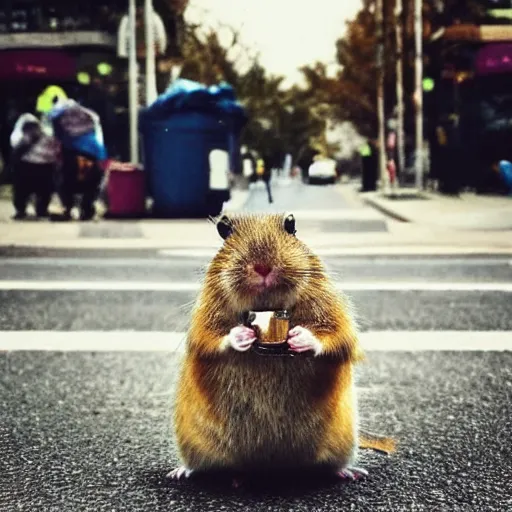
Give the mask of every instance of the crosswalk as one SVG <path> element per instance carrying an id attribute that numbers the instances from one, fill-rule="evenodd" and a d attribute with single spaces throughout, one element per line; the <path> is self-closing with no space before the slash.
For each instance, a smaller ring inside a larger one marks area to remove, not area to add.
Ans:
<path id="1" fill-rule="evenodd" d="M 190 311 L 201 285 L 201 270 L 213 251 L 192 249 L 169 252 L 155 251 L 149 258 L 46 257 L 0 258 L 0 350 L 116 350 L 181 351 L 186 333 Z M 351 298 L 357 312 L 363 345 L 369 350 L 405 351 L 426 350 L 512 350 L 512 266 L 509 257 L 443 258 L 419 257 L 398 259 L 388 256 L 365 258 L 329 256 L 325 257 L 327 265 L 335 270 L 337 288 Z"/>
<path id="2" fill-rule="evenodd" d="M 168 483 L 164 475 L 178 463 L 172 432 L 172 400 L 180 362 L 186 347 L 186 334 L 191 308 L 197 295 L 202 270 L 214 250 L 204 247 L 186 250 L 153 250 L 145 255 L 91 255 L 86 252 L 39 257 L 0 258 L 0 450 L 5 470 L 0 477 L 0 510 L 14 510 L 13 503 L 21 501 L 27 510 L 131 510 L 135 502 L 138 510 L 254 510 L 311 509 L 412 510 L 419 496 L 435 510 L 507 510 L 510 467 L 507 441 L 510 437 L 510 392 L 512 385 L 512 267 L 509 256 L 447 257 L 413 256 L 344 256 L 334 251 L 325 254 L 325 262 L 332 271 L 339 289 L 350 295 L 360 327 L 360 341 L 368 356 L 356 371 L 360 423 L 365 429 L 398 438 L 399 451 L 390 457 L 363 452 L 359 461 L 371 474 L 367 484 L 296 491 L 297 484 L 287 496 L 261 505 L 261 497 L 249 498 L 241 492 L 234 498 L 227 493 Z M 464 480 L 455 499 L 444 487 L 446 481 L 456 482 Z M 388 495 L 390 506 L 382 507 L 382 494 Z M 481 496 L 481 507 L 473 507 L 475 496 Z M 15 497 L 4 489 L 20 489 Z M 2 476 L 9 482 L 2 488 Z"/>

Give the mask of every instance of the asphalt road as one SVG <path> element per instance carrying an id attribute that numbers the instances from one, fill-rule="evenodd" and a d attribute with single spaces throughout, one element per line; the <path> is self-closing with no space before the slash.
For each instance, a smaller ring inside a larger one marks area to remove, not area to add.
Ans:
<path id="1" fill-rule="evenodd" d="M 192 292 L 172 292 L 150 291 L 146 292 L 112 291 L 0 291 L 0 330 L 107 330 L 184 331 L 188 325 L 188 317 L 196 294 Z M 358 291 L 348 294 L 354 304 L 362 330 L 406 330 L 411 331 L 434 330 L 512 330 L 512 301 L 509 293 L 501 292 Z"/>
<path id="2" fill-rule="evenodd" d="M 273 199 L 273 203 L 269 203 L 266 189 L 262 182 L 256 183 L 251 185 L 251 194 L 244 208 L 249 211 L 257 212 L 286 211 L 292 211 L 304 209 L 308 209 L 333 210 L 347 208 L 350 206 L 335 189 L 335 185 L 311 186 L 304 186 L 300 181 L 296 181 L 287 183 L 274 180 L 271 187 Z"/>
<path id="3" fill-rule="evenodd" d="M 360 370 L 359 379 L 362 423 L 365 427 L 394 435 L 401 441 L 398 453 L 390 457 L 365 452 L 359 463 L 371 473 L 367 481 L 352 483 L 315 479 L 299 482 L 280 481 L 278 485 L 264 486 L 248 481 L 247 487 L 233 491 L 225 481 L 167 482 L 163 475 L 177 463 L 169 419 L 171 395 L 176 368 L 176 356 L 155 354 L 8 353 L 2 356 L 0 409 L 2 420 L 0 439 L 3 469 L 0 475 L 0 509 L 36 511 L 185 511 L 252 510 L 263 511 L 300 510 L 330 511 L 334 510 L 395 511 L 417 510 L 506 511 L 512 506 L 510 425 L 512 382 L 512 355 L 495 353 L 445 354 L 427 352 L 419 354 L 379 354 Z"/>
<path id="4" fill-rule="evenodd" d="M 208 262 L 206 258 L 160 256 L 155 252 L 146 254 L 146 258 L 91 257 L 85 252 L 77 252 L 74 258 L 68 255 L 59 258 L 9 257 L 0 259 L 0 279 L 7 281 L 53 281 L 63 283 L 71 282 L 70 289 L 61 290 L 43 289 L 4 290 L 0 282 L 0 330 L 160 330 L 182 331 L 188 327 L 188 316 L 197 291 L 157 291 L 150 289 L 164 282 L 198 283 Z M 512 266 L 508 257 L 470 258 L 444 258 L 328 257 L 324 261 L 341 288 L 355 282 L 368 284 L 372 290 L 349 290 L 345 293 L 353 302 L 362 330 L 512 330 L 512 303 L 509 292 L 499 290 L 485 291 L 471 288 L 483 283 L 512 283 Z M 74 281 L 95 282 L 142 282 L 147 290 L 125 291 L 72 289 Z M 468 286 L 468 292 L 420 289 L 424 283 L 464 284 Z M 403 289 L 391 291 L 380 286 L 404 283 Z M 418 285 L 418 289 L 407 289 L 409 283 Z"/>
<path id="5" fill-rule="evenodd" d="M 487 256 L 440 258 L 330 257 L 325 260 L 339 283 L 366 283 L 370 289 L 348 291 L 361 319 L 362 331 L 408 331 L 411 350 L 369 352 L 367 361 L 357 369 L 361 425 L 368 430 L 394 436 L 400 443 L 396 454 L 389 456 L 363 451 L 358 464 L 369 471 L 369 479 L 349 484 L 318 475 L 289 478 L 284 474 L 268 482 L 248 480 L 240 489 L 232 489 L 228 481 L 217 476 L 177 483 L 167 481 L 164 475 L 178 463 L 171 422 L 171 406 L 180 358 L 177 352 L 152 352 L 143 348 L 145 331 L 184 331 L 195 291 L 156 291 L 151 287 L 162 283 L 196 283 L 207 258 L 193 257 L 176 258 L 149 251 L 106 254 L 81 251 L 27 251 L 23 254 L 4 247 L 0 261 L 0 511 L 96 512 L 129 511 L 387 511 L 501 511 L 512 510 L 512 351 L 462 351 L 417 350 L 417 331 L 432 331 L 433 339 L 447 331 L 501 331 L 512 347 L 512 302 L 507 287 L 512 281 L 512 267 L 508 258 Z M 41 331 L 59 331 L 72 340 L 78 331 L 95 331 L 115 337 L 117 329 L 140 332 L 140 351 L 108 351 L 2 351 L 2 341 L 15 331 L 32 331 L 36 341 L 53 335 Z M 145 282 L 146 290 L 128 291 L 108 290 L 109 284 Z M 103 283 L 105 290 L 77 290 L 77 281 Z M 428 289 L 435 283 L 447 285 L 447 291 Z M 478 285 L 493 284 L 490 291 L 480 291 Z M 397 290 L 383 289 L 390 283 L 399 285 Z M 18 282 L 18 290 L 11 290 L 9 283 Z M 64 290 L 54 289 L 65 282 Z"/>

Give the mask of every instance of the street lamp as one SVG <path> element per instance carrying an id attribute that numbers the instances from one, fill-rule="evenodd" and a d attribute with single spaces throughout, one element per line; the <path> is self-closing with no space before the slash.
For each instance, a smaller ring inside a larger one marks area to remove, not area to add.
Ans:
<path id="1" fill-rule="evenodd" d="M 138 136 L 138 72 L 136 40 L 136 9 L 135 0 L 129 0 L 129 44 L 129 104 L 130 126 L 130 149 L 131 163 L 136 165 L 139 163 Z"/>
<path id="2" fill-rule="evenodd" d="M 379 154 L 378 164 L 380 183 L 380 189 L 384 191 L 388 190 L 388 176 L 386 168 L 385 141 L 385 116 L 384 93 L 384 75 L 385 71 L 384 54 L 383 10 L 384 6 L 383 0 L 376 0 L 375 7 L 376 36 L 377 40 L 377 53 L 376 57 L 378 78 L 377 83 L 377 108 L 378 130 L 378 148 Z"/>
<path id="3" fill-rule="evenodd" d="M 129 105 L 130 127 L 130 151 L 132 163 L 137 164 L 139 156 L 138 147 L 138 139 L 139 79 L 137 43 L 137 11 L 136 6 L 137 0 L 129 0 L 128 14 L 122 17 L 118 31 L 118 56 L 128 58 L 129 64 Z M 144 20 L 138 20 L 144 22 L 145 42 L 140 49 L 140 56 L 146 59 L 145 87 L 146 91 L 146 104 L 149 105 L 155 101 L 158 95 L 156 83 L 156 67 L 155 56 L 158 49 L 159 54 L 164 54 L 167 46 L 167 36 L 163 19 L 153 10 L 153 4 L 151 0 L 144 0 Z"/>
<path id="4" fill-rule="evenodd" d="M 415 0 L 414 7 L 415 52 L 415 84 L 414 101 L 416 109 L 415 129 L 416 133 L 415 147 L 416 151 L 415 165 L 416 177 L 416 187 L 420 192 L 423 187 L 423 100 L 422 96 L 423 92 L 423 50 L 422 39 L 423 35 L 422 24 L 422 4 L 421 0 Z"/>

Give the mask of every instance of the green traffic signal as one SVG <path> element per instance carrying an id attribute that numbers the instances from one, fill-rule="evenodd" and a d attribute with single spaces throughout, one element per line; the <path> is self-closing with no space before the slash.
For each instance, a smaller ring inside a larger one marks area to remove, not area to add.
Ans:
<path id="1" fill-rule="evenodd" d="M 435 85 L 435 83 L 433 79 L 429 77 L 425 77 L 422 82 L 422 86 L 424 91 L 426 92 L 430 92 L 434 89 Z"/>
<path id="2" fill-rule="evenodd" d="M 108 63 L 102 62 L 97 65 L 97 67 L 98 73 L 102 76 L 106 76 L 111 74 L 112 72 L 112 66 Z"/>
<path id="3" fill-rule="evenodd" d="M 89 85 L 91 81 L 90 75 L 86 72 L 81 72 L 77 73 L 77 81 L 82 85 Z"/>

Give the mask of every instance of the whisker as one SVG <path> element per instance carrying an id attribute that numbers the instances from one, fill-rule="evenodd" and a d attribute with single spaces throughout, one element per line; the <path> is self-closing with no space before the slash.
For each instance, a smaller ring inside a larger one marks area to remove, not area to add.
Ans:
<path id="1" fill-rule="evenodd" d="M 194 300 L 188 302 L 183 304 L 180 304 L 178 307 L 179 310 L 189 310 L 191 311 L 194 306 L 196 302 L 195 298 Z"/>

